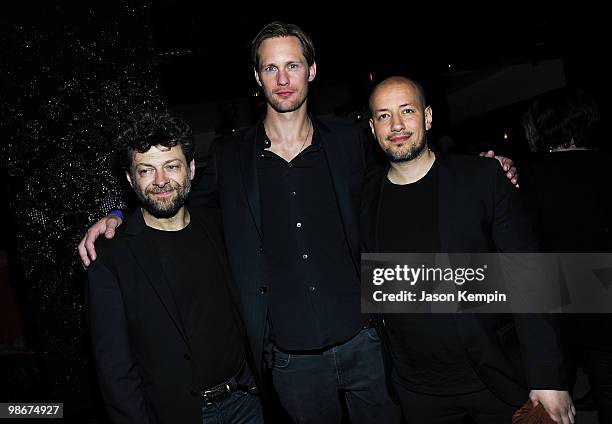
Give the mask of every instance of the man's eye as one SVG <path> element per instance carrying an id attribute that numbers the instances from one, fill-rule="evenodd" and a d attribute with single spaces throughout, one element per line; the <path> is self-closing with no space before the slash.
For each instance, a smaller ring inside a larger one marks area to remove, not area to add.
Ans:
<path id="1" fill-rule="evenodd" d="M 404 114 L 409 114 L 414 112 L 414 110 L 409 108 L 405 109 L 401 112 Z"/>
<path id="2" fill-rule="evenodd" d="M 178 165 L 169 165 L 168 164 L 167 169 L 172 170 L 176 170 L 180 168 L 180 166 Z"/>
<path id="3" fill-rule="evenodd" d="M 264 69 L 265 72 L 272 72 L 276 69 L 275 67 L 270 65 L 271 66 L 266 66 Z"/>
<path id="4" fill-rule="evenodd" d="M 295 63 L 289 64 L 289 69 L 294 70 L 299 68 L 299 64 Z"/>
<path id="5" fill-rule="evenodd" d="M 152 169 L 142 169 L 138 171 L 139 175 L 144 176 L 148 175 L 152 173 Z"/>
<path id="6" fill-rule="evenodd" d="M 389 116 L 389 114 L 385 113 L 383 114 L 381 114 L 377 116 L 377 120 L 383 120 L 388 118 Z"/>

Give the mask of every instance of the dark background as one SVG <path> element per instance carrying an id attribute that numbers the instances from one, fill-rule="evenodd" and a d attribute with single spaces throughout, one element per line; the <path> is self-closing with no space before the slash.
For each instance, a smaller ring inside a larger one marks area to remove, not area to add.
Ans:
<path id="1" fill-rule="evenodd" d="M 269 12 L 256 7 L 198 2 L 155 0 L 145 1 L 98 2 L 95 6 L 54 1 L 15 3 L 0 16 L 2 64 L 0 76 L 0 184 L 2 219 L 1 248 L 8 253 L 9 285 L 14 290 L 24 328 L 25 347 L 7 349 L 0 357 L 0 401 L 64 401 L 67 415 L 77 422 L 95 422 L 100 412 L 94 372 L 90 367 L 83 301 L 84 273 L 76 258 L 75 247 L 88 226 L 115 206 L 123 206 L 127 195 L 112 154 L 114 139 L 123 117 L 138 108 L 166 106 L 191 123 L 202 159 L 213 137 L 251 124 L 264 108 L 254 80 L 249 57 L 249 42 L 263 25 L 277 19 L 298 24 L 312 36 L 317 50 L 318 75 L 311 87 L 310 108 L 315 114 L 334 115 L 367 125 L 367 97 L 373 84 L 392 74 L 411 76 L 423 82 L 435 114 L 431 140 L 448 134 L 463 151 L 474 152 L 489 148 L 512 156 L 519 165 L 526 148 L 520 125 L 521 117 L 536 96 L 561 84 L 577 85 L 593 95 L 601 108 L 603 124 L 609 119 L 606 21 L 603 12 L 575 3 L 572 8 L 534 8 L 512 3 L 491 5 L 470 10 L 429 3 L 425 9 L 410 8 L 410 3 L 335 4 L 333 13 L 326 6 L 307 3 L 292 7 L 280 2 Z M 529 71 L 554 60 L 554 69 L 532 77 Z M 456 93 L 469 110 L 463 116 L 451 100 Z"/>

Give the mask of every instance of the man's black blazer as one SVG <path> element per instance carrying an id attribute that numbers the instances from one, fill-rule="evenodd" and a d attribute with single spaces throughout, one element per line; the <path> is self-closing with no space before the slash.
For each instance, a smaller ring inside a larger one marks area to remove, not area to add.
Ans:
<path id="1" fill-rule="evenodd" d="M 529 220 L 523 210 L 517 191 L 506 178 L 497 161 L 486 158 L 457 155 L 438 156 L 439 172 L 439 224 L 441 253 L 537 252 L 537 244 L 530 228 Z M 529 389 L 551 389 L 564 390 L 567 386 L 555 323 L 547 317 L 536 315 L 478 314 L 454 314 L 460 336 L 474 369 L 489 389 L 508 404 L 519 406 L 526 401 Z M 364 250 L 370 252 L 380 252 L 377 227 L 382 191 L 388 168 L 382 168 L 366 182 L 361 222 Z M 390 361 L 388 342 L 382 329 L 385 317 L 378 317 L 387 365 Z"/>
<path id="2" fill-rule="evenodd" d="M 120 228 L 113 239 L 100 238 L 96 243 L 98 257 L 88 269 L 87 308 L 96 367 L 106 407 L 114 423 L 136 424 L 155 423 L 202 423 L 201 398 L 192 392 L 191 349 L 182 327 L 179 314 L 160 262 L 151 246 L 140 235 L 146 227 L 141 211 L 137 209 Z M 233 301 L 233 309 L 245 343 L 247 357 L 250 351 L 239 312 L 239 303 L 227 261 L 218 210 L 199 210 L 191 208 L 190 213 L 198 217 L 201 233 L 211 241 L 226 278 L 218 283 L 229 285 Z"/>
<path id="3" fill-rule="evenodd" d="M 237 284 L 244 310 L 243 314 L 256 363 L 262 367 L 263 344 L 268 308 L 268 281 L 264 264 L 263 239 L 259 185 L 256 164 L 256 141 L 264 136 L 260 132 L 263 127 L 260 123 L 232 137 L 216 141 L 211 148 L 208 161 L 203 177 L 199 179 L 190 197 L 190 204 L 204 206 L 216 206 L 221 208 L 230 265 Z M 311 117 L 316 135 L 319 139 L 325 154 L 348 246 L 352 255 L 355 272 L 359 276 L 360 251 L 359 230 L 359 215 L 366 163 L 365 145 L 367 141 L 362 131 L 352 124 L 333 120 L 324 121 Z"/>

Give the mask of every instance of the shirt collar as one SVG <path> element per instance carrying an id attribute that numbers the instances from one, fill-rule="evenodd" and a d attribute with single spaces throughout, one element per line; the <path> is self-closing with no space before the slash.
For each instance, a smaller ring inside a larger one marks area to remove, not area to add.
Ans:
<path id="1" fill-rule="evenodd" d="M 256 125 L 258 125 L 256 133 L 256 139 L 255 141 L 257 150 L 264 150 L 269 148 L 271 144 L 270 140 L 267 136 L 265 130 L 263 119 Z M 313 126 L 313 133 L 312 144 L 317 150 L 321 147 L 321 143 L 318 129 L 316 123 L 316 121 L 311 118 L 311 122 Z"/>

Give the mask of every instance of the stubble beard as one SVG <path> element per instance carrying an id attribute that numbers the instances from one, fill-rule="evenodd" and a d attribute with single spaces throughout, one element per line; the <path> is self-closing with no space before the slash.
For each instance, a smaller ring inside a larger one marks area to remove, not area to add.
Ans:
<path id="1" fill-rule="evenodd" d="M 286 113 L 295 111 L 299 109 L 305 102 L 307 98 L 308 91 L 306 86 L 305 91 L 301 95 L 301 97 L 289 103 L 287 103 L 275 97 L 276 96 L 272 93 L 267 97 L 267 101 L 270 106 L 278 113 Z"/>
<path id="2" fill-rule="evenodd" d="M 394 151 L 391 146 L 387 146 L 384 150 L 390 162 L 397 163 L 406 162 L 414 160 L 420 157 L 425 151 L 427 147 L 427 142 L 426 137 L 422 137 L 424 138 L 418 143 L 409 147 L 408 150 L 402 152 Z"/>
<path id="3" fill-rule="evenodd" d="M 167 191 L 168 187 L 167 186 L 153 190 L 149 189 L 144 192 L 138 189 L 134 190 L 140 204 L 148 213 L 157 218 L 170 218 L 177 214 L 181 207 L 185 204 L 191 189 L 191 181 L 189 177 L 187 177 L 182 184 L 176 183 L 170 183 L 170 188 L 176 192 L 175 196 L 167 199 L 163 198 L 155 199 L 153 194 L 160 192 Z"/>

